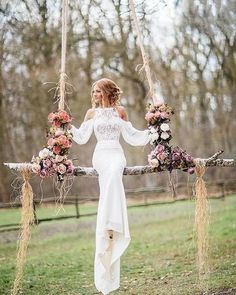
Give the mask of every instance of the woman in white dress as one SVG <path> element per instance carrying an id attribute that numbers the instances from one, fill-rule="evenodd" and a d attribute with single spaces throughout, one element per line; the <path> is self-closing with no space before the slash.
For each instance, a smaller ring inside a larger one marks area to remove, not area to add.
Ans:
<path id="1" fill-rule="evenodd" d="M 127 114 L 123 106 L 119 106 L 119 102 L 121 91 L 119 87 L 111 80 L 103 78 L 92 85 L 92 90 L 91 94 L 93 107 L 87 111 L 84 121 L 78 129 L 72 126 L 73 140 L 79 144 L 85 144 L 89 139 L 93 131 L 97 139 L 97 144 L 93 156 L 92 163 L 99 175 L 99 183 L 100 193 L 97 216 L 96 235 L 96 247 L 94 267 L 94 276 L 96 289 L 104 294 L 108 294 L 112 291 L 118 289 L 120 285 L 120 258 L 130 243 L 130 238 L 125 195 L 122 179 L 123 175 L 123 171 L 126 165 L 126 160 L 121 146 L 119 142 L 120 133 L 128 144 L 138 146 L 142 146 L 148 144 L 148 130 L 140 131 L 134 128 L 128 120 Z"/>

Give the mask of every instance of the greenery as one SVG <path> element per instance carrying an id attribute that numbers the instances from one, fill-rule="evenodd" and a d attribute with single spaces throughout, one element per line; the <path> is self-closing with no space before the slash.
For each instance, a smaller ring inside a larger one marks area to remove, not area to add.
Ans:
<path id="1" fill-rule="evenodd" d="M 122 258 L 121 269 L 121 288 L 113 294 L 133 294 L 137 295 L 150 294 L 166 295 L 175 294 L 202 294 L 199 290 L 195 258 L 196 254 L 196 247 L 193 228 L 194 220 L 194 200 L 170 204 L 128 209 L 132 242 Z M 78 219 L 69 219 L 42 223 L 33 229 L 24 274 L 21 294 L 34 295 L 54 295 L 58 294 L 75 295 L 84 295 L 97 294 L 93 281 L 93 268 L 96 216 Z M 235 218 L 236 202 L 235 196 L 231 196 L 223 200 L 210 200 L 211 214 L 209 231 L 210 243 L 209 263 L 211 270 L 209 282 L 210 294 L 235 287 L 236 279 L 235 270 L 236 262 L 236 222 Z M 0 237 L 0 294 L 9 294 L 14 279 L 16 254 L 16 240 L 18 232 L 1 232 Z M 18 209 L 2 210 L 0 216 L 0 224 L 19 219 Z M 44 217 L 56 212 L 55 208 L 41 208 L 39 212 Z M 74 213 L 72 206 L 65 206 L 66 214 Z M 89 205 L 84 205 L 85 212 L 89 211 Z M 94 211 L 94 205 L 92 205 L 91 213 Z"/>

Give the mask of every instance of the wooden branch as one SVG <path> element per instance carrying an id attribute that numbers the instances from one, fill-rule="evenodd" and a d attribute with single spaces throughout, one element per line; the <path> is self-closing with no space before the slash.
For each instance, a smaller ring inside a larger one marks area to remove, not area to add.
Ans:
<path id="1" fill-rule="evenodd" d="M 167 169 L 162 169 L 161 171 L 159 167 L 152 168 L 154 167 L 148 166 L 135 166 L 131 167 L 126 167 L 124 170 L 123 175 L 139 175 L 151 173 L 157 173 L 165 171 L 167 171 Z M 218 159 L 209 161 L 209 159 L 196 159 L 198 162 L 198 160 L 206 166 L 209 167 L 219 166 L 220 167 L 233 167 L 234 165 L 234 159 Z M 90 176 L 97 177 L 98 175 L 97 171 L 93 168 L 89 167 L 90 168 L 83 167 L 79 167 L 79 166 L 75 168 L 74 175 L 77 176 Z M 178 169 L 181 170 L 183 169 Z"/>
<path id="2" fill-rule="evenodd" d="M 234 159 L 217 159 L 217 157 L 224 151 L 220 151 L 215 154 L 209 158 L 195 158 L 194 161 L 202 163 L 204 166 L 209 167 L 215 167 L 213 166 L 222 167 L 233 167 L 235 162 Z M 152 168 L 154 167 L 148 166 L 134 166 L 132 167 L 126 167 L 124 170 L 123 175 L 140 175 L 150 173 L 157 173 L 162 172 L 168 170 L 166 169 L 161 169 L 158 167 Z M 90 167 L 83 167 L 77 166 L 74 171 L 74 175 L 77 176 L 86 176 L 97 177 L 98 175 L 97 171 L 94 168 Z M 31 170 L 32 168 L 32 164 L 30 163 L 5 163 L 3 164 L 12 169 L 19 171 L 26 170 Z M 180 168 L 178 169 L 182 170 L 185 168 Z"/>

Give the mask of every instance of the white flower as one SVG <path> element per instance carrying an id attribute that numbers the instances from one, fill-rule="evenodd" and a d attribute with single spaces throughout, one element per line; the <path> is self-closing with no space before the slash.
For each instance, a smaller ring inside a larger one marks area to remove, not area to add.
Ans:
<path id="1" fill-rule="evenodd" d="M 50 150 L 46 148 L 45 148 L 39 152 L 39 156 L 42 160 L 43 159 L 47 157 L 51 154 Z"/>
<path id="2" fill-rule="evenodd" d="M 153 127 L 152 127 L 148 130 L 150 130 L 150 133 L 155 133 L 156 131 L 157 130 Z"/>
<path id="3" fill-rule="evenodd" d="M 165 140 L 165 139 L 169 138 L 169 134 L 166 132 L 162 132 L 161 134 L 161 138 Z"/>
<path id="4" fill-rule="evenodd" d="M 34 173 L 38 173 L 40 171 L 41 167 L 39 164 L 35 163 L 33 163 L 32 166 L 32 172 Z"/>
<path id="5" fill-rule="evenodd" d="M 155 133 L 150 134 L 150 137 L 149 137 L 151 141 L 154 141 L 158 139 L 159 138 L 159 134 L 157 132 Z"/>
<path id="6" fill-rule="evenodd" d="M 151 160 L 150 159 L 149 164 L 153 167 L 158 167 L 159 166 L 159 162 L 158 159 L 155 158 Z"/>
<path id="7" fill-rule="evenodd" d="M 160 129 L 165 132 L 165 131 L 169 131 L 170 129 L 169 125 L 167 123 L 163 123 L 162 125 L 161 123 Z"/>

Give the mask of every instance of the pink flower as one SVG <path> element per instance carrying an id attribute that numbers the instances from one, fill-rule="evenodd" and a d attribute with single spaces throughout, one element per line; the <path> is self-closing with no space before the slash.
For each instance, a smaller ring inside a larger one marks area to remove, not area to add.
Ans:
<path id="1" fill-rule="evenodd" d="M 42 164 L 43 162 L 43 167 L 46 169 L 52 166 L 52 163 L 50 159 L 47 159 L 43 160 Z"/>
<path id="2" fill-rule="evenodd" d="M 54 120 L 52 123 L 52 124 L 54 127 L 59 128 L 61 126 L 61 122 L 57 120 Z"/>
<path id="3" fill-rule="evenodd" d="M 64 174 L 66 171 L 67 170 L 65 165 L 64 164 L 60 164 L 57 168 L 57 172 L 61 174 Z"/>
<path id="4" fill-rule="evenodd" d="M 54 120 L 56 116 L 55 117 L 55 113 L 51 112 L 48 116 L 48 121 L 52 123 Z"/>
<path id="5" fill-rule="evenodd" d="M 181 154 L 176 152 L 174 153 L 172 153 L 172 159 L 173 161 L 177 161 L 181 159 Z"/>
<path id="6" fill-rule="evenodd" d="M 158 154 L 157 157 L 160 161 L 164 161 L 167 157 L 168 156 L 167 153 L 163 152 L 162 152 Z"/>
<path id="7" fill-rule="evenodd" d="M 55 158 L 55 161 L 56 163 L 61 162 L 64 160 L 64 156 L 59 155 L 57 154 Z"/>
<path id="8" fill-rule="evenodd" d="M 155 118 L 155 114 L 153 113 L 148 112 L 147 114 L 146 112 L 145 119 L 149 122 Z"/>
<path id="9" fill-rule="evenodd" d="M 58 114 L 59 120 L 63 123 L 71 122 L 72 121 L 70 116 L 64 111 L 59 111 Z"/>
<path id="10" fill-rule="evenodd" d="M 168 119 L 170 116 L 170 114 L 166 112 L 161 112 L 160 115 L 162 119 Z"/>
<path id="11" fill-rule="evenodd" d="M 61 147 L 57 146 L 54 146 L 53 148 L 53 152 L 56 154 L 60 154 L 61 150 Z"/>
<path id="12" fill-rule="evenodd" d="M 190 163 L 194 162 L 193 161 L 193 157 L 191 155 L 187 154 L 185 157 L 186 161 Z"/>
<path id="13" fill-rule="evenodd" d="M 47 143 L 47 144 L 49 147 L 53 147 L 55 143 L 55 140 L 53 138 L 49 138 L 49 139 Z"/>
<path id="14" fill-rule="evenodd" d="M 67 160 L 63 163 L 68 166 L 72 166 L 73 165 L 71 160 Z"/>
<path id="15" fill-rule="evenodd" d="M 162 145 L 160 144 L 156 146 L 155 151 L 156 153 L 160 153 L 164 151 L 165 149 L 166 148 Z"/>
<path id="16" fill-rule="evenodd" d="M 155 114 L 155 118 L 159 118 L 161 115 L 162 114 L 158 111 L 156 111 Z"/>
<path id="17" fill-rule="evenodd" d="M 44 177 L 48 176 L 47 171 L 44 169 L 41 170 L 39 175 L 41 176 L 39 177 L 46 178 Z"/>
<path id="18" fill-rule="evenodd" d="M 190 167 L 192 168 L 188 168 L 187 172 L 191 174 L 193 174 L 195 172 L 194 168 Z"/>
<path id="19" fill-rule="evenodd" d="M 66 171 L 66 175 L 73 175 L 74 170 L 74 166 L 72 164 L 70 167 L 69 165 Z"/>
<path id="20" fill-rule="evenodd" d="M 60 135 L 56 140 L 57 144 L 61 146 L 64 146 L 67 142 L 68 140 L 66 136 L 64 135 Z"/>

